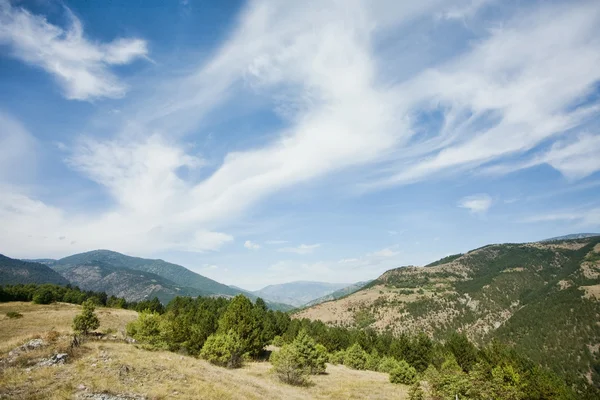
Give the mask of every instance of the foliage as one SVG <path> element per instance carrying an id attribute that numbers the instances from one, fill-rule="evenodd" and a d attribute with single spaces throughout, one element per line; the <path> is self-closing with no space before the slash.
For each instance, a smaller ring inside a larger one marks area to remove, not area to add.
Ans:
<path id="1" fill-rule="evenodd" d="M 464 334 L 462 335 L 454 333 L 449 338 L 446 343 L 446 347 L 454 356 L 458 364 L 464 372 L 469 372 L 476 362 L 477 360 L 477 350 Z"/>
<path id="2" fill-rule="evenodd" d="M 20 313 L 15 311 L 10 311 L 6 313 L 6 316 L 10 319 L 16 319 L 24 317 L 22 316 L 24 315 Z"/>
<path id="3" fill-rule="evenodd" d="M 399 365 L 399 361 L 392 357 L 387 356 L 382 358 L 381 362 L 379 363 L 378 370 L 380 372 L 389 373 L 393 370 L 397 368 Z"/>
<path id="4" fill-rule="evenodd" d="M 409 393 L 409 400 L 425 400 L 425 396 L 424 392 L 421 387 L 420 382 L 416 381 L 411 386 L 408 393 Z"/>
<path id="5" fill-rule="evenodd" d="M 406 361 L 402 360 L 398 362 L 398 364 L 390 373 L 390 382 L 392 383 L 409 385 L 413 384 L 416 380 L 417 376 L 417 372 L 415 368 L 410 366 Z"/>
<path id="6" fill-rule="evenodd" d="M 351 368 L 360 370 L 365 369 L 367 358 L 367 353 L 363 349 L 358 343 L 354 343 L 346 352 L 344 361 L 344 365 L 345 365 Z"/>
<path id="7" fill-rule="evenodd" d="M 127 334 L 137 340 L 153 348 L 165 348 L 165 343 L 164 339 L 161 333 L 162 327 L 160 315 L 156 312 L 150 311 L 143 311 L 139 313 L 138 319 L 129 323 L 126 328 Z"/>
<path id="8" fill-rule="evenodd" d="M 92 331 L 96 329 L 101 325 L 97 316 L 94 312 L 95 310 L 95 306 L 92 300 L 86 300 L 82 305 L 83 308 L 81 314 L 74 317 L 73 323 L 73 327 L 74 331 L 85 335 Z"/>
<path id="9" fill-rule="evenodd" d="M 293 385 L 305 385 L 308 381 L 306 376 L 310 373 L 303 365 L 301 361 L 301 356 L 297 347 L 291 344 L 289 345 L 284 345 L 279 351 L 272 354 L 270 360 L 273 366 L 273 370 L 278 378 L 283 382 Z"/>
<path id="10" fill-rule="evenodd" d="M 214 334 L 208 337 L 201 351 L 200 356 L 213 364 L 229 368 L 238 368 L 242 366 L 243 357 L 243 349 L 239 336 L 231 329 L 227 334 Z"/>
<path id="11" fill-rule="evenodd" d="M 49 304 L 55 301 L 53 295 L 52 289 L 47 286 L 43 286 L 38 289 L 35 292 L 32 299 L 33 303 L 38 304 Z"/>
<path id="12" fill-rule="evenodd" d="M 285 342 L 281 336 L 277 335 L 273 338 L 272 343 L 272 345 L 279 347 L 281 347 L 286 344 L 285 343 Z"/>
<path id="13" fill-rule="evenodd" d="M 339 351 L 332 353 L 330 353 L 329 357 L 329 361 L 330 363 L 335 365 L 344 364 L 344 361 L 346 356 L 346 352 L 343 350 L 339 350 Z"/>
<path id="14" fill-rule="evenodd" d="M 0 254 L 0 285 L 35 284 L 42 284 L 46 283 L 58 285 L 67 285 L 69 282 L 58 273 L 46 265 L 36 262 L 24 261 L 10 258 Z"/>
<path id="15" fill-rule="evenodd" d="M 306 370 L 310 374 L 317 374 L 324 373 L 326 368 L 326 363 L 328 360 L 328 354 L 326 349 L 323 345 L 319 345 L 307 334 L 306 330 L 301 330 L 296 338 L 291 345 L 295 347 L 299 363 L 302 369 Z"/>
<path id="16" fill-rule="evenodd" d="M 229 304 L 226 310 L 219 320 L 219 333 L 228 332 L 232 330 L 238 335 L 242 343 L 243 348 L 252 356 L 257 356 L 268 342 L 263 334 L 263 325 L 264 321 L 258 318 L 251 301 L 243 295 L 237 295 Z"/>

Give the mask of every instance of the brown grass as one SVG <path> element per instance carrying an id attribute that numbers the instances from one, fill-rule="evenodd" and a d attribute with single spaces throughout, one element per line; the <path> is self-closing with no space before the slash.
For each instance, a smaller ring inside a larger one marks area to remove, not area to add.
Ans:
<path id="1" fill-rule="evenodd" d="M 267 362 L 250 363 L 238 370 L 229 370 L 214 366 L 202 360 L 167 352 L 150 352 L 119 341 L 87 341 L 78 353 L 68 364 L 52 367 L 37 367 L 29 370 L 19 367 L 8 368 L 0 373 L 0 398 L 23 399 L 73 399 L 84 393 L 100 393 L 141 395 L 151 399 L 383 399 L 407 399 L 407 387 L 389 383 L 387 374 L 365 371 L 355 371 L 342 366 L 327 365 L 327 374 L 311 377 L 312 385 L 308 387 L 295 387 L 280 383 L 270 371 L 271 365 Z M 44 319 L 37 319 L 38 326 L 31 322 L 26 327 L 11 327 L 11 331 L 30 338 L 40 332 L 47 332 L 46 323 L 58 320 L 52 317 L 55 313 L 62 316 L 70 306 L 39 306 L 13 303 L 13 309 L 24 314 L 24 320 L 33 313 L 47 314 Z M 112 310 L 103 320 L 119 329 L 133 316 L 118 310 Z M 1 336 L 14 342 L 5 329 L 8 319 L 0 321 Z M 56 324 L 56 329 L 67 328 L 70 324 Z M 0 305 L 9 309 L 11 303 Z M 52 350 L 46 349 L 39 352 L 47 353 Z M 101 324 L 100 331 L 107 327 Z M 80 385 L 86 386 L 82 391 Z"/>

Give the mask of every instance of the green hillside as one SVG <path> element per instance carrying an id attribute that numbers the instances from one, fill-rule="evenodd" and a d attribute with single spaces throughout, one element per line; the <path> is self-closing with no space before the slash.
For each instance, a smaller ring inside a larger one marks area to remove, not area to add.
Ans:
<path id="1" fill-rule="evenodd" d="M 372 328 L 400 333 L 426 332 L 435 339 L 444 340 L 455 332 L 462 332 L 479 344 L 486 344 L 495 339 L 512 344 L 518 352 L 566 376 L 580 377 L 600 387 L 600 301 L 600 236 L 570 240 L 534 243 L 489 245 L 466 253 L 447 257 L 426 267 L 404 267 L 388 271 L 363 289 L 344 299 L 319 305 L 299 313 L 298 317 L 321 319 L 331 324 Z"/>
<path id="2" fill-rule="evenodd" d="M 10 258 L 0 254 L 0 285 L 39 283 L 50 283 L 60 285 L 65 285 L 69 283 L 66 279 L 49 267 L 40 263 L 23 261 Z"/>

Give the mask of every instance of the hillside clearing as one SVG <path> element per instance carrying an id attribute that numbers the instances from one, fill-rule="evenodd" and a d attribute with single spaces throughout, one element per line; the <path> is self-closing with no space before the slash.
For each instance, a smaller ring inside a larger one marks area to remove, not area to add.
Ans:
<path id="1" fill-rule="evenodd" d="M 0 370 L 0 398 L 21 399 L 65 399 L 82 398 L 93 393 L 121 394 L 151 399 L 328 399 L 407 399 L 407 387 L 389 383 L 388 374 L 353 370 L 343 366 L 327 365 L 327 374 L 310 377 L 313 383 L 310 387 L 295 387 L 281 383 L 270 372 L 271 364 L 267 362 L 250 362 L 242 369 L 230 370 L 214 366 L 202 360 L 166 351 L 150 352 L 120 341 L 87 341 L 82 347 L 78 357 L 63 365 L 30 368 L 10 367 Z M 25 303 L 0 303 L 2 315 L 0 337 L 3 342 L 2 359 L 8 350 L 20 344 L 27 338 L 46 333 L 52 328 L 68 333 L 71 319 L 79 310 L 78 306 L 59 304 L 44 306 Z M 135 317 L 136 313 L 124 310 L 98 309 L 101 322 L 100 331 L 109 328 L 119 330 Z M 17 311 L 23 314 L 24 318 L 8 319 L 4 314 L 9 311 Z M 55 350 L 52 345 L 35 356 L 46 357 Z M 6 340 L 13 344 L 8 347 Z M 21 339 L 12 336 L 19 334 Z"/>

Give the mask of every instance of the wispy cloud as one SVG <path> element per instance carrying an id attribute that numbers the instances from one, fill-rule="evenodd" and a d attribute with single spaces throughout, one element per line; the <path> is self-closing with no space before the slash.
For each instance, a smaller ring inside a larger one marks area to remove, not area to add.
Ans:
<path id="1" fill-rule="evenodd" d="M 261 248 L 261 246 L 260 245 L 249 240 L 248 240 L 244 242 L 244 247 L 250 250 L 257 250 Z"/>
<path id="2" fill-rule="evenodd" d="M 321 244 L 312 244 L 310 245 L 302 244 L 296 247 L 288 247 L 279 249 L 278 251 L 281 252 L 293 253 L 302 255 L 309 254 L 313 253 L 313 251 L 321 246 Z"/>
<path id="3" fill-rule="evenodd" d="M 481 214 L 486 213 L 491 206 L 493 202 L 492 198 L 487 194 L 478 194 L 476 195 L 468 196 L 461 199 L 458 204 L 459 207 L 468 209 L 471 212 L 475 214 Z"/>
<path id="4" fill-rule="evenodd" d="M 596 227 L 600 226 L 600 207 L 593 208 L 577 209 L 552 211 L 531 216 L 524 218 L 522 222 L 530 223 L 549 222 L 555 222 L 570 223 L 574 226 L 581 227 Z"/>
<path id="5" fill-rule="evenodd" d="M 269 240 L 265 241 L 265 244 L 272 245 L 276 245 L 288 243 L 288 241 L 284 240 Z"/>
<path id="6" fill-rule="evenodd" d="M 119 80 L 117 76 L 110 71 L 110 66 L 128 64 L 137 58 L 144 57 L 148 54 L 147 44 L 144 40 L 135 38 L 120 38 L 108 43 L 101 43 L 85 38 L 82 23 L 70 10 L 66 9 L 71 24 L 67 30 L 50 23 L 42 16 L 34 15 L 22 8 L 14 7 L 6 0 L 0 0 L 0 43 L 10 46 L 13 56 L 27 63 L 41 68 L 53 75 L 62 87 L 66 98 L 77 100 L 86 100 L 102 97 L 119 98 L 127 92 L 127 85 Z"/>

